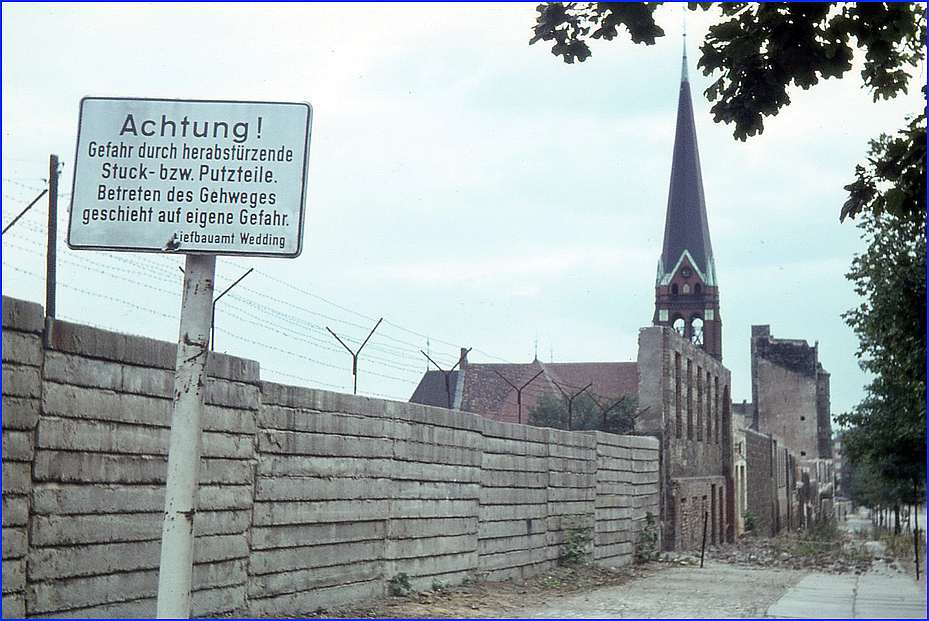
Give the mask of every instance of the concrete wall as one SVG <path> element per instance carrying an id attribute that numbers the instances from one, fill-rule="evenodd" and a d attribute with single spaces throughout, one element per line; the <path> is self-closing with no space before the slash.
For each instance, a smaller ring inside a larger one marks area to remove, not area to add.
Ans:
<path id="1" fill-rule="evenodd" d="M 35 454 L 34 443 L 36 425 L 40 415 L 42 350 L 40 334 L 43 326 L 42 309 L 34 305 L 10 304 L 4 298 L 2 312 L 3 331 L 2 336 L 2 612 L 4 618 L 16 618 L 25 616 L 26 568 L 27 563 L 32 485 L 31 470 Z"/>
<path id="2" fill-rule="evenodd" d="M 28 545 L 21 557 L 22 544 L 17 542 L 14 578 L 25 571 L 25 582 L 12 582 L 4 570 L 4 593 L 10 588 L 10 611 L 31 616 L 144 617 L 154 615 L 173 387 L 174 345 L 61 322 L 53 322 L 48 335 L 49 347 L 42 347 L 42 308 L 3 298 L 3 386 L 4 506 L 14 502 L 17 528 L 3 534 L 5 562 L 7 544 L 20 541 L 20 524 L 28 529 Z M 257 363 L 216 355 L 211 362 L 204 427 L 194 580 L 193 615 L 234 611 L 244 606 L 253 477 L 255 416 L 258 406 Z M 29 416 L 8 414 L 24 409 L 24 400 L 29 399 Z M 9 467 L 13 469 L 15 487 L 7 488 Z M 6 448 L 23 447 L 8 457 Z"/>
<path id="3" fill-rule="evenodd" d="M 617 436 L 595 432 L 566 432 L 502 423 L 460 412 L 261 382 L 258 363 L 216 354 L 210 362 L 196 531 L 193 614 L 197 616 L 241 614 L 289 616 L 385 593 L 389 579 L 406 572 L 416 588 L 430 588 L 435 579 L 452 584 L 474 574 L 497 578 L 534 573 L 556 562 L 569 516 L 580 515 L 593 531 L 595 559 L 610 566 L 629 563 L 647 512 L 658 513 L 658 442 L 653 438 Z M 174 345 L 58 321 L 51 324 L 44 345 L 42 307 L 3 297 L 3 617 L 149 617 L 154 616 L 173 383 Z"/>

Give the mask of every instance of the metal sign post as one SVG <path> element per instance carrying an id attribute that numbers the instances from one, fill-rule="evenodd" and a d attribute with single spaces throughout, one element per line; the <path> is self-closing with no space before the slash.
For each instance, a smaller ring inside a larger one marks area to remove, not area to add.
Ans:
<path id="1" fill-rule="evenodd" d="M 208 346 L 210 333 L 216 259 L 214 255 L 187 255 L 181 312 L 175 376 L 175 395 L 170 438 L 157 604 L 157 618 L 189 618 L 193 556 L 194 518 L 196 514 L 201 446 L 201 421 L 205 407 L 206 365 L 209 353 Z"/>
<path id="2" fill-rule="evenodd" d="M 72 249 L 172 253 L 187 255 L 176 362 L 175 395 L 170 439 L 157 604 L 158 618 L 186 618 L 190 615 L 195 517 L 197 510 L 202 419 L 205 407 L 206 372 L 212 323 L 216 255 L 236 255 L 296 258 L 302 249 L 312 107 L 307 103 L 85 97 L 81 102 L 67 243 Z"/>

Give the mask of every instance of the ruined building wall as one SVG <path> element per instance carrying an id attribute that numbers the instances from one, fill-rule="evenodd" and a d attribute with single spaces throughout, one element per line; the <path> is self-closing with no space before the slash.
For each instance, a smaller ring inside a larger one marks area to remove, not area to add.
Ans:
<path id="1" fill-rule="evenodd" d="M 829 393 L 829 375 L 819 363 L 817 346 L 811 346 L 801 340 L 771 338 L 769 326 L 752 326 L 751 354 L 753 406 L 754 410 L 753 430 L 777 436 L 802 459 L 831 458 L 831 431 Z"/>
<path id="2" fill-rule="evenodd" d="M 772 439 L 768 436 L 749 430 L 745 431 L 747 491 L 747 499 L 746 510 L 755 523 L 757 532 L 764 536 L 771 536 L 776 534 L 777 510 L 776 500 L 775 471 L 773 456 Z"/>
<path id="3" fill-rule="evenodd" d="M 787 530 L 795 530 L 805 525 L 804 514 L 819 516 L 815 508 L 809 508 L 803 497 L 801 470 L 797 456 L 777 437 L 746 429 L 745 434 L 746 490 L 746 510 L 756 522 L 758 534 L 772 536 Z"/>
<path id="4" fill-rule="evenodd" d="M 730 390 L 730 372 L 717 360 L 678 335 L 669 327 L 653 326 L 640 330 L 638 362 L 640 372 L 639 408 L 643 412 L 636 418 L 636 432 L 653 435 L 660 439 L 662 488 L 661 513 L 665 549 L 687 549 L 702 541 L 703 520 L 706 515 L 708 543 L 731 540 L 734 535 L 734 484 L 732 474 L 732 424 Z"/>
<path id="5" fill-rule="evenodd" d="M 555 564 L 572 514 L 593 531 L 595 560 L 611 566 L 632 562 L 635 540 L 648 512 L 658 514 L 658 442 L 653 438 L 552 430 L 502 423 L 456 411 L 262 382 L 257 362 L 212 354 L 206 395 L 192 602 L 194 616 L 289 616 L 386 593 L 390 578 L 407 573 L 416 589 L 430 588 L 434 579 L 452 584 L 478 572 L 496 578 L 534 573 Z M 3 297 L 3 617 L 154 617 L 173 388 L 175 345 L 55 320 L 44 343 L 42 307 Z"/>

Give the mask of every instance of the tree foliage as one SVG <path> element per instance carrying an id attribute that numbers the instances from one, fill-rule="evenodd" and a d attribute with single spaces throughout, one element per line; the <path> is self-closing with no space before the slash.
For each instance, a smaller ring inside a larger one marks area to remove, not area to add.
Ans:
<path id="1" fill-rule="evenodd" d="M 926 108 L 893 138 L 883 137 L 872 143 L 871 152 L 867 166 L 857 165 L 856 170 L 856 181 L 844 187 L 851 194 L 840 212 L 840 221 L 848 217 L 854 217 L 867 210 L 878 216 L 886 213 L 894 217 L 906 219 L 917 224 L 925 221 L 927 188 L 926 181 L 927 172 L 926 161 L 927 135 Z M 926 89 L 924 85 L 923 92 L 925 98 Z"/>
<path id="2" fill-rule="evenodd" d="M 848 498 L 857 505 L 874 509 L 892 507 L 902 504 L 912 504 L 923 501 L 921 496 L 915 496 L 912 481 L 897 480 L 889 481 L 873 466 L 866 462 L 854 468 L 850 476 L 847 491 Z"/>
<path id="3" fill-rule="evenodd" d="M 807 89 L 824 79 L 842 76 L 851 69 L 855 47 L 864 51 L 863 85 L 871 91 L 875 101 L 907 92 L 911 67 L 917 67 L 925 57 L 926 37 L 926 8 L 918 3 L 739 3 L 689 3 L 689 9 L 719 10 L 721 20 L 709 29 L 698 64 L 705 75 L 720 74 L 706 91 L 715 121 L 734 125 L 734 136 L 741 140 L 763 131 L 763 117 L 775 115 L 790 102 L 788 87 L 794 85 Z M 624 26 L 634 43 L 652 44 L 665 33 L 655 22 L 654 11 L 661 3 L 623 3 L 619 2 L 563 3 L 544 3 L 537 6 L 537 20 L 530 43 L 552 41 L 552 53 L 568 63 L 587 60 L 592 54 L 588 41 L 596 39 L 613 40 Z"/>
<path id="4" fill-rule="evenodd" d="M 571 430 L 597 430 L 620 434 L 628 434 L 634 431 L 637 398 L 632 395 L 627 395 L 618 400 L 614 399 L 606 399 L 584 392 L 571 401 Z M 542 427 L 561 429 L 568 429 L 569 410 L 567 399 L 560 395 L 545 392 L 529 412 L 529 424 Z"/>
<path id="5" fill-rule="evenodd" d="M 848 278 L 855 283 L 856 291 L 863 299 L 862 304 L 844 315 L 845 320 L 854 330 L 860 341 L 858 354 L 863 368 L 876 376 L 867 389 L 866 397 L 853 411 L 836 417 L 839 423 L 850 426 L 843 436 L 847 457 L 867 467 L 869 476 L 879 476 L 889 487 L 907 492 L 916 480 L 921 488 L 926 478 L 927 409 L 926 404 L 927 304 L 927 280 L 926 209 L 924 195 L 920 220 L 866 212 L 860 225 L 869 241 L 869 250 L 855 257 Z M 888 155 L 888 140 L 873 142 L 872 155 L 879 161 Z"/>

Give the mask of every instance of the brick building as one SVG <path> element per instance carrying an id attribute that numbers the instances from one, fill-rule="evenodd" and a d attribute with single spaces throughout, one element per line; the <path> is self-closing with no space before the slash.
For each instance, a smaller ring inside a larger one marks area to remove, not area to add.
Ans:
<path id="1" fill-rule="evenodd" d="M 744 511 L 755 521 L 757 533 L 766 536 L 772 536 L 786 529 L 796 528 L 803 525 L 805 512 L 803 506 L 802 472 L 798 467 L 797 457 L 777 437 L 767 434 L 762 434 L 750 429 L 745 429 L 746 490 Z"/>
<path id="2" fill-rule="evenodd" d="M 636 432 L 654 435 L 660 439 L 661 511 L 664 549 L 685 549 L 700 545 L 705 520 L 708 544 L 732 539 L 735 521 L 730 372 L 722 364 L 722 334 L 717 281 L 707 215 L 685 51 L 683 61 L 663 245 L 657 268 L 654 326 L 640 331 L 638 359 L 640 375 L 639 406 L 643 413 L 636 419 Z"/>
<path id="3" fill-rule="evenodd" d="M 662 252 L 659 259 L 656 283 L 656 305 L 653 321 L 655 325 L 670 326 L 681 335 L 718 360 L 722 360 L 722 325 L 719 307 L 719 294 L 708 224 L 691 94 L 687 70 L 687 57 L 684 53 L 669 192 Z"/>
<path id="4" fill-rule="evenodd" d="M 562 391 L 573 393 L 590 384 L 588 391 L 602 402 L 610 403 L 624 396 L 636 396 L 639 379 L 637 364 L 632 362 L 544 363 L 537 359 L 527 364 L 492 364 L 470 363 L 467 359 L 466 350 L 462 350 L 461 357 L 455 371 L 427 371 L 411 397 L 410 402 L 456 409 L 475 413 L 490 419 L 515 423 L 526 423 L 531 410 L 543 395 L 562 396 Z"/>
<path id="5" fill-rule="evenodd" d="M 731 406 L 733 440 L 732 445 L 732 467 L 734 490 L 734 531 L 736 538 L 746 531 L 747 491 L 747 469 L 748 465 L 746 453 L 746 447 L 747 443 L 746 434 L 751 422 L 750 404 L 744 401 L 740 404 L 735 402 Z"/>
<path id="6" fill-rule="evenodd" d="M 636 420 L 636 433 L 656 436 L 660 443 L 660 511 L 663 547 L 667 550 L 695 548 L 701 545 L 705 515 L 708 545 L 730 541 L 734 535 L 735 511 L 735 493 L 732 474 L 732 418 L 730 408 L 730 372 L 714 357 L 666 326 L 654 326 L 640 330 L 638 360 L 640 369 L 639 400 L 640 414 Z"/>

